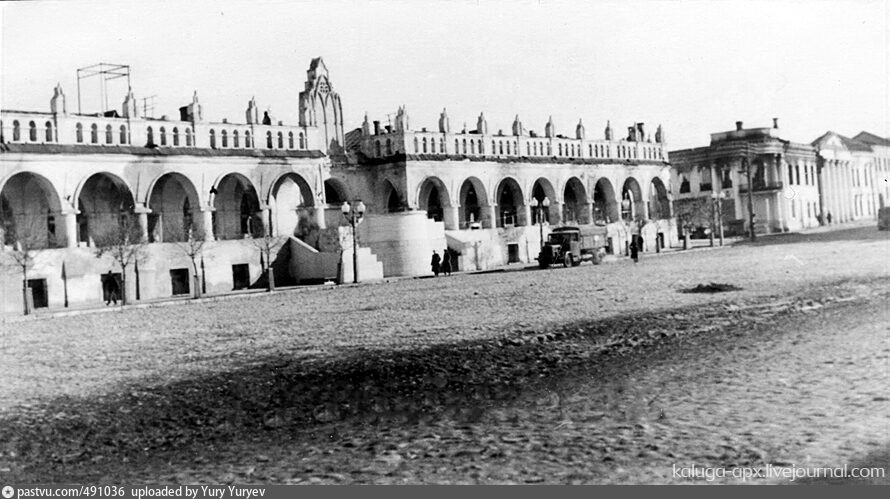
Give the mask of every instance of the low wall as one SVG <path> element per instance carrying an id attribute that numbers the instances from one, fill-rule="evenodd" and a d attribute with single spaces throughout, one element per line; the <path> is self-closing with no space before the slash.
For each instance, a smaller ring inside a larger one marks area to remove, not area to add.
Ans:
<path id="1" fill-rule="evenodd" d="M 359 246 L 368 247 L 382 263 L 384 276 L 410 276 L 431 274 L 430 260 L 434 249 L 441 254 L 446 247 L 444 224 L 428 219 L 425 211 L 409 211 L 396 213 L 366 215 L 359 227 Z"/>

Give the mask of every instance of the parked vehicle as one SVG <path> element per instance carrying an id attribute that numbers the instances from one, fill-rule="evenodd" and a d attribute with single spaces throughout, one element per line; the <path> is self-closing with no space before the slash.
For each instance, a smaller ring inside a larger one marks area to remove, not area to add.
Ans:
<path id="1" fill-rule="evenodd" d="M 591 261 L 595 264 L 600 264 L 605 253 L 606 228 L 598 226 L 590 226 L 582 228 L 570 226 L 555 228 L 549 235 L 538 257 L 538 261 L 541 268 L 546 268 L 553 264 L 561 264 L 566 267 L 579 265 L 583 261 Z"/>

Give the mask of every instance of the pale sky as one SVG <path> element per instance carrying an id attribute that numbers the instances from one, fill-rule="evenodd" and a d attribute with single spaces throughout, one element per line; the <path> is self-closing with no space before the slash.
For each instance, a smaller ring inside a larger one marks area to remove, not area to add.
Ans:
<path id="1" fill-rule="evenodd" d="M 370 0 L 323 2 L 217 0 L 212 2 L 114 1 L 17 2 L 0 4 L 2 35 L 2 109 L 48 111 L 53 87 L 60 81 L 68 97 L 69 113 L 77 109 L 76 68 L 102 62 L 131 65 L 135 97 L 157 96 L 155 115 L 175 117 L 197 89 L 206 120 L 243 122 L 247 101 L 254 95 L 260 110 L 270 109 L 274 118 L 289 124 L 297 121 L 298 99 L 311 58 L 322 56 L 331 72 L 332 85 L 342 98 L 347 130 L 360 126 L 364 113 L 383 122 L 401 105 L 407 105 L 412 127 L 435 129 L 441 108 L 447 108 L 453 129 L 474 128 L 479 111 L 484 111 L 491 131 L 508 131 L 517 112 L 526 127 L 541 133 L 550 114 L 559 133 L 572 137 L 579 118 L 583 118 L 588 137 L 600 138 L 607 119 L 620 135 L 634 122 L 645 122 L 651 132 L 662 122 L 670 149 L 708 145 L 710 133 L 733 129 L 737 119 L 749 127 L 770 125 L 777 116 L 785 138 L 808 143 L 828 129 L 851 136 L 863 130 L 890 137 L 890 1 L 555 1 L 525 2 L 485 1 L 470 2 Z M 84 111 L 98 111 L 96 81 L 82 83 Z M 126 88 L 120 81 L 110 83 L 110 104 L 119 110 Z"/>

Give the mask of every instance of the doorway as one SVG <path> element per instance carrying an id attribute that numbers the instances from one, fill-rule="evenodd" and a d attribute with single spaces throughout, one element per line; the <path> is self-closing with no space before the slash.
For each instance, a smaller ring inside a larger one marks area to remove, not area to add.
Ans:
<path id="1" fill-rule="evenodd" d="M 516 263 L 520 262 L 519 249 L 519 243 L 510 243 L 507 245 L 508 253 L 508 263 Z"/>
<path id="2" fill-rule="evenodd" d="M 190 287 L 189 283 L 190 279 L 189 274 L 189 270 L 185 268 L 179 269 L 172 269 L 169 271 L 171 280 L 172 295 L 176 296 L 181 295 L 188 295 L 190 292 Z"/>
<path id="3" fill-rule="evenodd" d="M 32 302 L 33 309 L 42 308 L 48 308 L 48 294 L 47 290 L 46 279 L 41 278 L 37 279 L 29 279 L 27 285 L 30 291 Z"/>

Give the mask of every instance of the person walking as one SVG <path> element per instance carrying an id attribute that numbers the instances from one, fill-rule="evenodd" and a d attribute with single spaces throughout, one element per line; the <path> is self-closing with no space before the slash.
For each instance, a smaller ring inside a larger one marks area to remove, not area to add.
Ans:
<path id="1" fill-rule="evenodd" d="M 431 261 L 431 266 L 434 276 L 438 277 L 440 272 L 440 268 L 441 258 L 434 249 Z"/>
<path id="2" fill-rule="evenodd" d="M 826 216 L 827 222 L 830 225 L 832 222 L 832 216 L 830 211 L 829 211 Z"/>
<path id="3" fill-rule="evenodd" d="M 634 262 L 638 264 L 639 252 L 638 240 L 636 236 L 633 236 L 630 246 L 630 255 Z"/>
<path id="4" fill-rule="evenodd" d="M 452 272 L 452 267 L 450 251 L 446 248 L 443 254 L 441 269 L 443 275 L 450 276 Z"/>
<path id="5" fill-rule="evenodd" d="M 116 280 L 111 270 L 109 270 L 107 274 L 106 280 L 108 292 L 106 306 L 113 302 L 114 305 L 117 305 L 118 297 L 118 285 Z"/>

